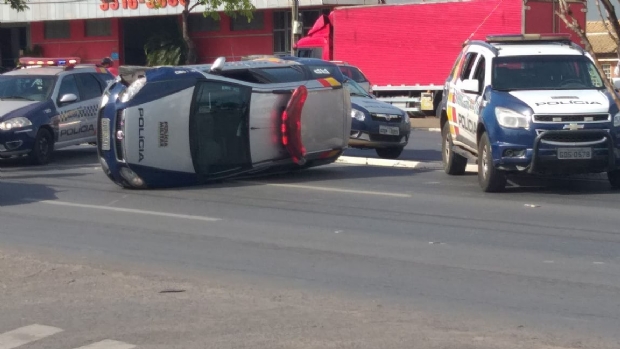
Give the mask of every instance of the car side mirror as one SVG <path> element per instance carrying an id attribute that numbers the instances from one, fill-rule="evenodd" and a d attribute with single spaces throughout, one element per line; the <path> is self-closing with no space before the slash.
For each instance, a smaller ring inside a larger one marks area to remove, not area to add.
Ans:
<path id="1" fill-rule="evenodd" d="M 475 79 L 466 79 L 461 82 L 460 87 L 461 90 L 466 93 L 472 93 L 476 94 L 480 92 L 479 89 L 479 80 Z"/>
<path id="2" fill-rule="evenodd" d="M 70 93 L 64 95 L 59 99 L 59 103 L 61 104 L 65 104 L 74 102 L 78 100 L 78 97 L 74 94 Z"/>

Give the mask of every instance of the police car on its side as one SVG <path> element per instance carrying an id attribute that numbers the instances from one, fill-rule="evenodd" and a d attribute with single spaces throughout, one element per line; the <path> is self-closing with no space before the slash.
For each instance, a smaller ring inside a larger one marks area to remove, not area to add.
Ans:
<path id="1" fill-rule="evenodd" d="M 0 158 L 15 156 L 27 155 L 34 164 L 46 164 L 51 160 L 52 150 L 78 144 L 96 142 L 96 126 L 97 112 L 102 94 L 108 82 L 115 78 L 105 69 L 87 65 L 77 66 L 79 58 L 23 58 L 19 61 L 25 68 L 0 74 Z"/>
<path id="2" fill-rule="evenodd" d="M 443 109 L 441 116 L 443 161 L 445 172 L 451 175 L 459 175 L 464 173 L 468 158 L 476 159 L 478 163 L 478 177 L 481 188 L 488 193 L 505 189 L 507 173 L 555 174 L 606 173 L 613 188 L 620 188 L 620 113 L 591 58 L 582 48 L 572 43 L 569 36 L 556 35 L 501 35 L 487 37 L 487 41 L 472 41 L 465 45 L 457 59 L 444 89 Z"/>
<path id="3" fill-rule="evenodd" d="M 147 68 L 143 67 L 120 67 L 117 82 L 111 84 L 104 94 L 98 120 L 98 151 L 103 171 L 115 184 L 130 188 L 152 188 L 198 184 L 207 180 L 275 170 L 294 170 L 331 163 L 336 160 L 347 146 L 351 125 L 351 103 L 349 94 L 339 81 L 323 68 L 334 64 L 316 59 L 292 59 L 268 58 L 227 63 L 223 57 L 208 65 Z"/>

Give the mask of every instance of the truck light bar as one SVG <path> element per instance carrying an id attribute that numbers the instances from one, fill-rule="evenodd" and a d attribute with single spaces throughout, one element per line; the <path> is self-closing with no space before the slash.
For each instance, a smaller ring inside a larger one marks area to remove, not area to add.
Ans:
<path id="1" fill-rule="evenodd" d="M 515 43 L 538 42 L 570 42 L 571 36 L 567 33 L 553 33 L 551 34 L 510 34 L 488 35 L 486 38 L 486 42 L 491 43 Z"/>

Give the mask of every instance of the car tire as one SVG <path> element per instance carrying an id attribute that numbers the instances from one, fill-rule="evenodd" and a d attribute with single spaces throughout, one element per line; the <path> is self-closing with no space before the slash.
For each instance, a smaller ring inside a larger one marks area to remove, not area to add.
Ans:
<path id="1" fill-rule="evenodd" d="M 467 158 L 461 155 L 454 153 L 452 149 L 453 144 L 452 137 L 450 131 L 450 127 L 449 122 L 446 122 L 442 129 L 442 157 L 443 167 L 446 174 L 453 175 L 463 175 L 465 172 L 467 164 Z"/>
<path id="2" fill-rule="evenodd" d="M 497 169 L 493 166 L 493 161 L 489 138 L 486 132 L 481 135 L 478 152 L 478 180 L 480 186 L 484 192 L 499 192 L 504 190 L 507 182 L 506 174 L 502 171 Z"/>
<path id="3" fill-rule="evenodd" d="M 613 189 L 620 189 L 620 170 L 615 170 L 607 172 L 608 179 L 610 184 Z"/>
<path id="4" fill-rule="evenodd" d="M 384 159 L 397 159 L 401 154 L 404 148 L 405 147 L 391 147 L 389 148 L 379 148 L 375 149 L 378 156 Z"/>
<path id="5" fill-rule="evenodd" d="M 28 155 L 29 160 L 32 164 L 39 165 L 44 165 L 50 162 L 53 150 L 53 139 L 51 133 L 46 129 L 40 128 L 35 139 L 32 151 Z"/>

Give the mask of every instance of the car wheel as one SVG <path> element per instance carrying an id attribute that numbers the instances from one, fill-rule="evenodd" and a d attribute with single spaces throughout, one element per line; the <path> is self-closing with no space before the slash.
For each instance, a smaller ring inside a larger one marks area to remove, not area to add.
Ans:
<path id="1" fill-rule="evenodd" d="M 446 122 L 443 127 L 442 132 L 442 160 L 445 173 L 451 175 L 462 175 L 465 173 L 467 162 L 467 158 L 461 155 L 454 153 L 452 149 L 453 144 L 452 137 L 450 131 L 450 127 L 449 122 Z"/>
<path id="2" fill-rule="evenodd" d="M 401 154 L 404 148 L 402 147 L 393 147 L 389 148 L 379 148 L 375 149 L 378 156 L 385 159 L 394 159 L 398 158 Z"/>
<path id="3" fill-rule="evenodd" d="M 607 172 L 608 179 L 613 189 L 620 189 L 620 170 L 615 170 Z"/>
<path id="4" fill-rule="evenodd" d="M 53 150 L 53 139 L 51 134 L 47 129 L 41 128 L 38 132 L 36 137 L 32 151 L 28 155 L 30 162 L 37 165 L 44 165 L 50 162 Z"/>
<path id="5" fill-rule="evenodd" d="M 491 151 L 490 142 L 487 134 L 483 133 L 480 140 L 478 155 L 478 179 L 480 186 L 484 192 L 499 192 L 504 190 L 506 185 L 507 179 L 504 172 L 495 168 L 493 165 L 493 161 Z"/>

